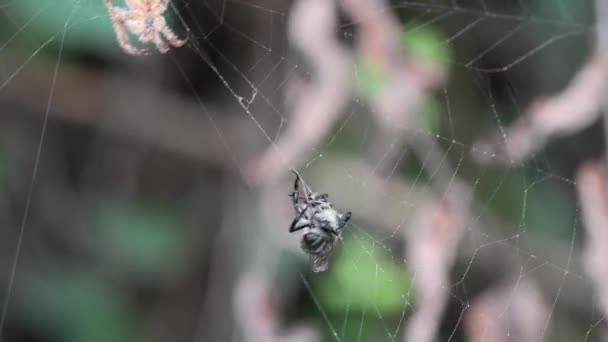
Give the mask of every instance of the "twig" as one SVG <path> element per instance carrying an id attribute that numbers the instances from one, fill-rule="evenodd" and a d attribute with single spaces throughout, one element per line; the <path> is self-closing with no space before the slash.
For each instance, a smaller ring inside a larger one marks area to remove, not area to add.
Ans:
<path id="1" fill-rule="evenodd" d="M 298 86 L 298 92 L 292 91 L 287 93 L 297 98 L 287 100 L 293 105 L 288 127 L 276 143 L 276 146 L 269 146 L 261 156 L 253 160 L 245 172 L 245 177 L 251 184 L 260 184 L 275 180 L 281 175 L 289 171 L 289 168 L 298 165 L 327 134 L 341 113 L 341 109 L 346 105 L 350 92 L 352 56 L 335 37 L 335 30 L 337 26 L 337 15 L 334 1 L 326 0 L 300 0 L 295 3 L 289 18 L 289 39 L 295 49 L 303 55 L 313 71 L 313 77 L 309 84 L 297 78 L 290 81 L 290 88 Z"/>
<path id="2" fill-rule="evenodd" d="M 435 339 L 449 295 L 450 279 L 449 274 L 455 260 L 457 248 L 464 229 L 463 212 L 451 201 L 445 199 L 434 199 L 418 210 L 417 215 L 408 232 L 407 261 L 414 275 L 413 279 L 417 291 L 415 312 L 407 323 L 407 330 L 404 341 L 412 341 L 429 342 Z"/>
<path id="3" fill-rule="evenodd" d="M 608 2 L 601 0 L 595 0 L 596 18 L 596 48 L 598 52 L 603 54 L 608 52 Z"/>
<path id="4" fill-rule="evenodd" d="M 596 48 L 598 53 L 604 56 L 608 56 L 608 2 L 601 0 L 595 0 L 596 18 Z M 602 104 L 604 119 L 604 131 L 605 141 L 608 141 L 608 104 L 605 99 Z M 605 152 L 605 156 L 608 156 L 608 147 Z M 606 157 L 606 162 L 608 162 L 608 157 Z"/>
<path id="5" fill-rule="evenodd" d="M 487 164 L 509 164 L 523 162 L 543 147 L 552 137 L 572 134 L 590 125 L 600 117 L 600 112 L 606 105 L 605 94 L 608 88 L 608 3 L 603 0 L 596 0 L 596 37 L 594 54 L 580 70 L 566 88 L 560 93 L 552 97 L 536 99 L 519 119 L 502 133 L 494 133 L 489 138 L 481 139 L 474 148 L 474 156 L 479 162 Z M 604 127 L 608 138 L 608 114 L 605 109 Z"/>
<path id="6" fill-rule="evenodd" d="M 280 328 L 280 314 L 276 305 L 271 286 L 268 282 L 268 277 L 264 276 L 262 272 L 250 271 L 242 275 L 237 284 L 233 300 L 237 322 L 242 332 L 242 341 L 247 342 L 249 341 L 254 342 L 260 341 L 271 342 L 310 342 L 321 341 L 320 333 L 312 326 L 308 324 L 302 324 L 285 333 L 281 333 Z"/>
<path id="7" fill-rule="evenodd" d="M 595 162 L 588 162 L 580 168 L 577 177 L 577 183 L 578 191 L 581 202 L 584 224 L 587 233 L 586 246 L 583 251 L 583 265 L 593 284 L 595 293 L 599 300 L 599 305 L 604 315 L 608 315 L 608 273 L 606 267 L 606 262 L 608 259 L 608 173 L 604 167 L 600 164 Z"/>
<path id="8" fill-rule="evenodd" d="M 532 342 L 539 341 L 545 331 L 545 323 L 549 312 L 540 289 L 531 281 L 520 278 L 516 281 L 500 285 L 487 291 L 474 300 L 465 318 L 465 327 L 469 342 L 502 342 L 511 341 Z"/>
<path id="9" fill-rule="evenodd" d="M 478 141 L 472 150 L 475 158 L 480 162 L 487 164 L 497 163 L 501 164 L 518 163 L 527 159 L 543 147 L 552 137 L 572 134 L 588 126 L 598 119 L 600 109 L 603 103 L 608 81 L 608 54 L 597 54 L 580 70 L 565 90 L 553 97 L 537 99 L 513 125 L 505 130 L 505 134 L 494 133 L 491 137 Z"/>

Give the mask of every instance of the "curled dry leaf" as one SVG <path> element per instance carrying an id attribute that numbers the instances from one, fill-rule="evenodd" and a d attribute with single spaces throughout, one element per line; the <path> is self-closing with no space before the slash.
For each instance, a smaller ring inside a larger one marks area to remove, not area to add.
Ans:
<path id="1" fill-rule="evenodd" d="M 301 162 L 328 133 L 341 113 L 342 108 L 346 105 L 350 93 L 352 56 L 335 37 L 335 30 L 337 26 L 336 6 L 333 1 L 323 0 L 306 0 L 296 2 L 290 14 L 288 26 L 290 42 L 297 51 L 304 55 L 314 73 L 311 82 L 305 83 L 299 78 L 291 79 L 287 90 L 299 90 L 289 92 L 289 103 L 292 108 L 287 128 L 275 143 L 271 143 L 259 158 L 254 159 L 245 171 L 245 178 L 251 184 L 260 184 L 275 180 Z"/>
<path id="2" fill-rule="evenodd" d="M 577 175 L 577 187 L 582 207 L 583 221 L 586 233 L 585 246 L 583 253 L 583 265 L 593 284 L 594 290 L 599 301 L 601 309 L 604 315 L 608 315 L 608 270 L 605 265 L 608 257 L 608 173 L 603 165 L 597 162 L 587 162 L 580 169 Z"/>
<path id="3" fill-rule="evenodd" d="M 270 280 L 261 272 L 250 271 L 241 276 L 234 293 L 234 309 L 237 323 L 241 331 L 244 342 L 256 342 L 260 341 L 271 342 L 315 342 L 321 340 L 319 332 L 313 326 L 306 324 L 302 324 L 284 333 L 280 331 L 280 314 L 274 302 L 273 292 L 270 284 Z"/>
<path id="4" fill-rule="evenodd" d="M 372 117 L 376 121 L 379 133 L 372 142 L 370 150 L 371 163 L 377 166 L 375 172 L 386 175 L 399 156 L 402 147 L 413 131 L 419 130 L 422 126 L 417 115 L 420 111 L 426 97 L 432 89 L 445 82 L 447 72 L 445 65 L 437 61 L 407 53 L 402 44 L 402 29 L 399 21 L 392 11 L 386 10 L 387 2 L 383 0 L 341 0 L 344 9 L 359 26 L 359 40 L 357 46 L 357 52 L 362 62 L 374 68 L 379 74 L 382 80 L 375 90 L 366 95 Z M 389 153 L 378 153 L 386 150 L 388 144 Z M 380 154 L 382 161 L 375 160 Z"/>
<path id="5" fill-rule="evenodd" d="M 464 324 L 468 340 L 472 342 L 503 342 L 512 341 L 529 342 L 540 341 L 545 333 L 547 319 L 549 311 L 541 292 L 533 281 L 521 279 L 494 287 L 479 296 L 472 304 L 466 315 Z"/>
<path id="6" fill-rule="evenodd" d="M 534 101 L 522 116 L 509 127 L 477 142 L 472 149 L 473 155 L 479 162 L 486 164 L 506 164 L 523 162 L 543 147 L 552 137 L 572 134 L 592 124 L 599 116 L 601 107 L 604 103 L 608 82 L 608 55 L 598 55 L 593 57 L 578 73 L 567 87 L 561 93 L 549 98 L 540 98 Z"/>
<path id="7" fill-rule="evenodd" d="M 449 294 L 449 273 L 456 257 L 457 247 L 463 231 L 463 215 L 454 204 L 447 197 L 442 199 L 433 199 L 425 206 L 419 210 L 407 237 L 407 259 L 414 275 L 413 279 L 416 290 L 417 304 L 413 316 L 408 320 L 405 341 L 414 341 L 427 342 L 434 341 Z"/>
<path id="8" fill-rule="evenodd" d="M 344 48 L 335 36 L 337 21 L 335 1 L 319 0 L 297 1 L 290 14 L 289 25 L 289 39 L 295 49 L 305 56 L 314 72 L 311 82 L 306 83 L 297 77 L 291 78 L 287 86 L 287 101 L 292 113 L 286 131 L 257 158 L 245 169 L 245 178 L 251 184 L 259 184 L 274 180 L 303 161 L 328 134 L 348 102 L 353 82 L 353 54 Z M 357 53 L 364 59 L 379 67 L 387 77 L 382 80 L 381 90 L 368 98 L 371 114 L 378 124 L 381 142 L 389 141 L 397 147 L 403 144 L 406 130 L 419 127 L 416 117 L 425 97 L 431 89 L 443 83 L 446 78 L 446 67 L 440 63 L 422 58 L 415 58 L 404 53 L 401 44 L 401 26 L 395 15 L 386 9 L 386 3 L 382 0 L 340 0 L 340 4 L 358 25 L 360 39 L 357 45 Z M 389 166 L 396 155 L 385 157 Z"/>

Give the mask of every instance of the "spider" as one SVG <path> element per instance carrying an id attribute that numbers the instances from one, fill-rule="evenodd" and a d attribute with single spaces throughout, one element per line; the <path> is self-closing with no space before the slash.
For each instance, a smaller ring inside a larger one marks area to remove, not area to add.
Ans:
<path id="1" fill-rule="evenodd" d="M 343 229 L 351 218 L 352 212 L 347 212 L 342 214 L 335 210 L 329 200 L 328 194 L 321 194 L 311 191 L 305 183 L 302 195 L 300 192 L 300 176 L 295 170 L 291 170 L 296 176 L 294 187 L 294 191 L 290 195 L 296 215 L 289 229 L 289 233 L 305 229 L 301 244 L 302 249 L 310 255 L 311 264 L 313 272 L 320 272 L 328 270 L 329 259 L 335 248 L 338 239 L 342 239 L 342 233 Z"/>
<path id="2" fill-rule="evenodd" d="M 137 36 L 139 40 L 143 43 L 153 42 L 161 53 L 166 53 L 170 48 L 168 44 L 162 39 L 161 34 L 173 47 L 179 47 L 185 44 L 187 39 L 179 39 L 167 25 L 166 21 L 163 15 L 167 8 L 170 0 L 126 0 L 127 9 L 113 6 L 109 0 L 103 0 L 110 14 L 117 37 L 118 42 L 123 50 L 128 53 L 134 55 L 148 55 L 147 49 L 137 48 L 130 44 L 128 35 L 128 31 Z"/>

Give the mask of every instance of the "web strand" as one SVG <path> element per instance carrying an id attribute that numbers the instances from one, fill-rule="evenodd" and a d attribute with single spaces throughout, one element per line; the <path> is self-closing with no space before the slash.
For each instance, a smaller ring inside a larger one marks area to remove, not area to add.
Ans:
<path id="1" fill-rule="evenodd" d="M 499 133 L 503 145 L 509 140 L 510 109 L 523 116 L 531 90 L 514 81 L 520 69 L 527 70 L 546 52 L 598 32 L 592 24 L 577 21 L 565 2 L 557 1 L 549 6 L 557 13 L 557 18 L 542 17 L 539 10 L 523 0 L 512 5 L 517 13 L 499 13 L 495 1 L 480 0 L 475 2 L 455 1 L 396 1 L 380 10 L 398 12 L 405 17 L 412 16 L 415 20 L 402 22 L 404 33 L 411 35 L 435 27 L 447 27 L 448 31 L 439 45 L 456 50 L 462 41 L 479 39 L 486 27 L 493 27 L 493 39 L 479 43 L 473 55 L 465 56 L 454 54 L 442 61 L 467 85 L 442 85 L 432 94 L 439 104 L 440 127 L 432 129 L 423 125 L 409 124 L 402 129 L 403 135 L 380 143 L 378 158 L 365 169 L 348 159 L 370 145 L 377 130 L 369 117 L 370 102 L 354 91 L 349 95 L 352 105 L 335 122 L 323 140 L 307 151 L 303 161 L 294 166 L 279 141 L 293 121 L 278 94 L 290 85 L 290 79 L 307 67 L 294 58 L 290 49 L 281 45 L 275 30 L 263 38 L 230 22 L 231 12 L 243 9 L 253 12 L 272 28 L 289 20 L 289 12 L 241 0 L 220 0 L 215 9 L 207 2 L 202 3 L 218 23 L 205 32 L 193 8 L 193 0 L 178 5 L 171 2 L 172 12 L 189 39 L 188 48 L 212 73 L 258 135 L 282 159 L 282 172 L 322 169 L 331 163 L 339 166 L 338 178 L 329 173 L 309 179 L 311 189 L 322 191 L 312 181 L 321 182 L 324 177 L 351 189 L 342 192 L 341 198 L 356 205 L 358 196 L 375 199 L 382 204 L 387 197 L 397 203 L 397 214 L 381 208 L 379 218 L 355 211 L 354 222 L 348 226 L 350 236 L 362 252 L 359 259 L 346 263 L 356 271 L 364 273 L 363 263 L 368 262 L 376 266 L 370 281 L 377 281 L 393 264 L 406 271 L 411 265 L 399 249 L 413 221 L 407 209 L 420 206 L 417 190 L 421 189 L 445 199 L 466 182 L 460 204 L 470 209 L 471 216 L 464 228 L 463 244 L 455 260 L 458 270 L 443 290 L 450 303 L 459 307 L 441 336 L 452 342 L 461 334 L 478 295 L 471 287 L 485 254 L 494 251 L 507 255 L 515 268 L 502 271 L 501 275 L 515 279 L 497 318 L 508 317 L 525 283 L 543 271 L 558 275 L 538 340 L 549 339 L 569 281 L 585 281 L 585 276 L 576 268 L 578 221 L 563 223 L 569 238 L 562 246 L 567 252 L 566 260 L 557 260 L 535 245 L 535 234 L 550 234 L 538 227 L 542 198 L 550 198 L 545 192 L 554 190 L 565 197 L 577 187 L 576 179 L 555 165 L 544 155 L 521 162 L 514 161 L 500 170 L 473 164 L 469 155 L 480 152 L 490 161 L 499 157 L 472 143 L 471 130 L 491 129 Z M 380 334 L 386 341 L 400 341 L 406 323 L 417 310 L 414 283 L 419 280 L 416 273 L 410 275 L 411 285 L 404 289 L 398 314 L 387 313 L 379 302 L 360 310 L 352 293 L 353 283 L 343 284 L 345 309 L 336 315 L 315 286 L 320 280 L 299 272 L 299 281 L 316 310 L 316 317 L 334 341 L 345 341 L 356 336 L 356 341 L 364 341 L 372 322 L 378 322 Z M 53 108 L 57 80 L 63 64 L 64 43 L 80 5 L 77 1 L 62 30 L 42 42 L 0 84 L 0 92 L 5 91 L 40 52 L 60 38 L 59 48 L 34 159 L 34 164 L 21 219 L 0 320 L 0 338 L 3 332 L 14 291 L 20 256 L 29 224 L 50 114 Z M 174 55 L 169 53 L 175 69 L 202 114 L 207 117 L 215 135 L 208 139 L 218 139 L 235 169 L 244 175 L 247 161 L 237 157 L 240 144 L 229 140 L 193 83 L 194 78 Z M 217 33 L 233 37 L 250 50 L 259 51 L 259 59 L 242 68 L 221 45 L 210 39 Z M 50 9 L 48 5 L 40 8 L 0 44 L 0 51 L 19 40 L 21 35 Z M 587 340 L 606 320 L 595 317 L 587 322 L 581 335 Z M 350 30 L 362 23 L 353 21 L 335 27 L 337 37 L 352 35 Z M 521 36 L 531 37 L 530 30 L 553 28 L 550 35 L 519 42 Z M 506 197 L 511 201 L 507 213 L 496 213 Z M 395 184 L 406 190 L 393 197 L 391 186 Z M 343 156 L 338 153 L 342 145 L 354 146 Z M 462 104 L 465 94 L 476 104 L 470 107 Z M 484 114 L 469 115 L 461 108 L 472 108 Z M 255 109 L 258 102 L 267 107 L 268 113 Z M 353 74 L 361 73 L 361 66 L 353 64 Z M 14 6 L 14 2 L 0 6 L 0 11 Z M 573 215 L 579 217 L 579 208 L 572 208 Z M 462 123 L 468 119 L 486 122 Z M 388 164 L 387 173 L 382 173 L 383 164 Z M 510 59 L 500 57 L 509 50 Z M 274 120 L 273 126 L 267 124 L 267 118 Z M 277 77 L 281 82 L 270 84 Z M 263 75 L 250 76 L 257 71 Z M 235 82 L 229 75 L 237 75 Z"/>

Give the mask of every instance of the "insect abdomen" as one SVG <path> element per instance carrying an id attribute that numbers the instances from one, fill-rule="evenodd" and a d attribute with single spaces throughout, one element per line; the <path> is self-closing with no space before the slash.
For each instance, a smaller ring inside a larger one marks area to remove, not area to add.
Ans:
<path id="1" fill-rule="evenodd" d="M 302 241 L 302 248 L 309 253 L 322 253 L 326 248 L 329 242 L 323 235 L 316 233 L 312 232 L 304 235 Z"/>

